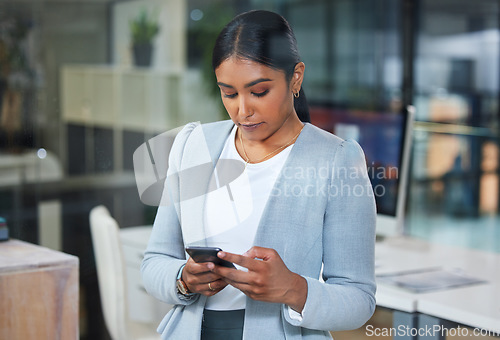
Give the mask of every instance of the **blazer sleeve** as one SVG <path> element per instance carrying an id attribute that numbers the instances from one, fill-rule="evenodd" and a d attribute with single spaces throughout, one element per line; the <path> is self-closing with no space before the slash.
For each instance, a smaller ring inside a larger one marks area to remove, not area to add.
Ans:
<path id="1" fill-rule="evenodd" d="M 142 279 L 147 292 L 158 299 L 169 304 L 182 304 L 187 305 L 192 303 L 198 299 L 199 293 L 187 298 L 178 292 L 176 286 L 177 275 L 182 265 L 186 263 L 183 238 L 179 218 L 179 201 L 171 195 L 178 195 L 178 183 L 175 179 L 179 176 L 173 176 L 180 168 L 183 150 L 190 134 L 198 123 L 189 123 L 178 133 L 172 146 L 169 158 L 169 166 L 163 194 L 162 203 L 158 209 L 151 234 L 141 267 Z M 165 195 L 169 195 L 169 199 L 164 200 Z"/>
<path id="2" fill-rule="evenodd" d="M 376 212 L 375 200 L 368 176 L 364 154 L 360 146 L 355 141 L 349 140 L 341 143 L 334 157 L 329 196 L 324 217 L 323 234 L 323 282 L 313 278 L 305 277 L 308 287 L 307 298 L 301 321 L 292 319 L 286 309 L 282 311 L 286 321 L 293 325 L 318 330 L 331 330 L 335 331 L 356 329 L 362 326 L 372 315 L 375 309 L 375 295 L 376 287 L 374 273 L 374 259 Z"/>

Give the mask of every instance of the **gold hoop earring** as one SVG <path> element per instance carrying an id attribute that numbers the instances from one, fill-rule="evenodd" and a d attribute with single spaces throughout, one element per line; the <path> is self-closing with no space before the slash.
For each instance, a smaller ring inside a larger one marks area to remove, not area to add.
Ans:
<path id="1" fill-rule="evenodd" d="M 300 90 L 294 93 L 293 94 L 293 95 L 295 98 L 299 98 L 300 94 L 300 91 L 299 93 Z"/>

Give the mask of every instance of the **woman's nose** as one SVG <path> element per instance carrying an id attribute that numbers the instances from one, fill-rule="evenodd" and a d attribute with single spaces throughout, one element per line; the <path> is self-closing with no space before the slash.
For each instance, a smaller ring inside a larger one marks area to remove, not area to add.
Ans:
<path id="1" fill-rule="evenodd" d="M 250 111 L 249 102 L 248 104 L 248 99 L 243 96 L 240 96 L 239 104 L 238 113 L 241 117 L 247 117 L 252 115 L 252 113 Z"/>

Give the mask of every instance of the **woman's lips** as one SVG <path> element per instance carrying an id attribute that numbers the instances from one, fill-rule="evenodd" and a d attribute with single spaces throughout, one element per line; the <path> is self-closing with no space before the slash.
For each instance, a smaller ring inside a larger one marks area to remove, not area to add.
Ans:
<path id="1" fill-rule="evenodd" d="M 246 131 L 252 131 L 258 128 L 263 123 L 256 123 L 254 124 L 240 124 L 240 127 Z"/>

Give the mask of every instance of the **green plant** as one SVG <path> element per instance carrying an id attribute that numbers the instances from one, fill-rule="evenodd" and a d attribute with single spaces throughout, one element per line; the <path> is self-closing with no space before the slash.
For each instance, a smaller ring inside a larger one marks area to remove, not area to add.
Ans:
<path id="1" fill-rule="evenodd" d="M 151 43 L 152 39 L 158 34 L 160 28 L 158 23 L 154 20 L 149 17 L 146 10 L 142 10 L 138 17 L 131 21 L 130 22 L 130 29 L 132 37 L 132 44 L 144 44 Z"/>

